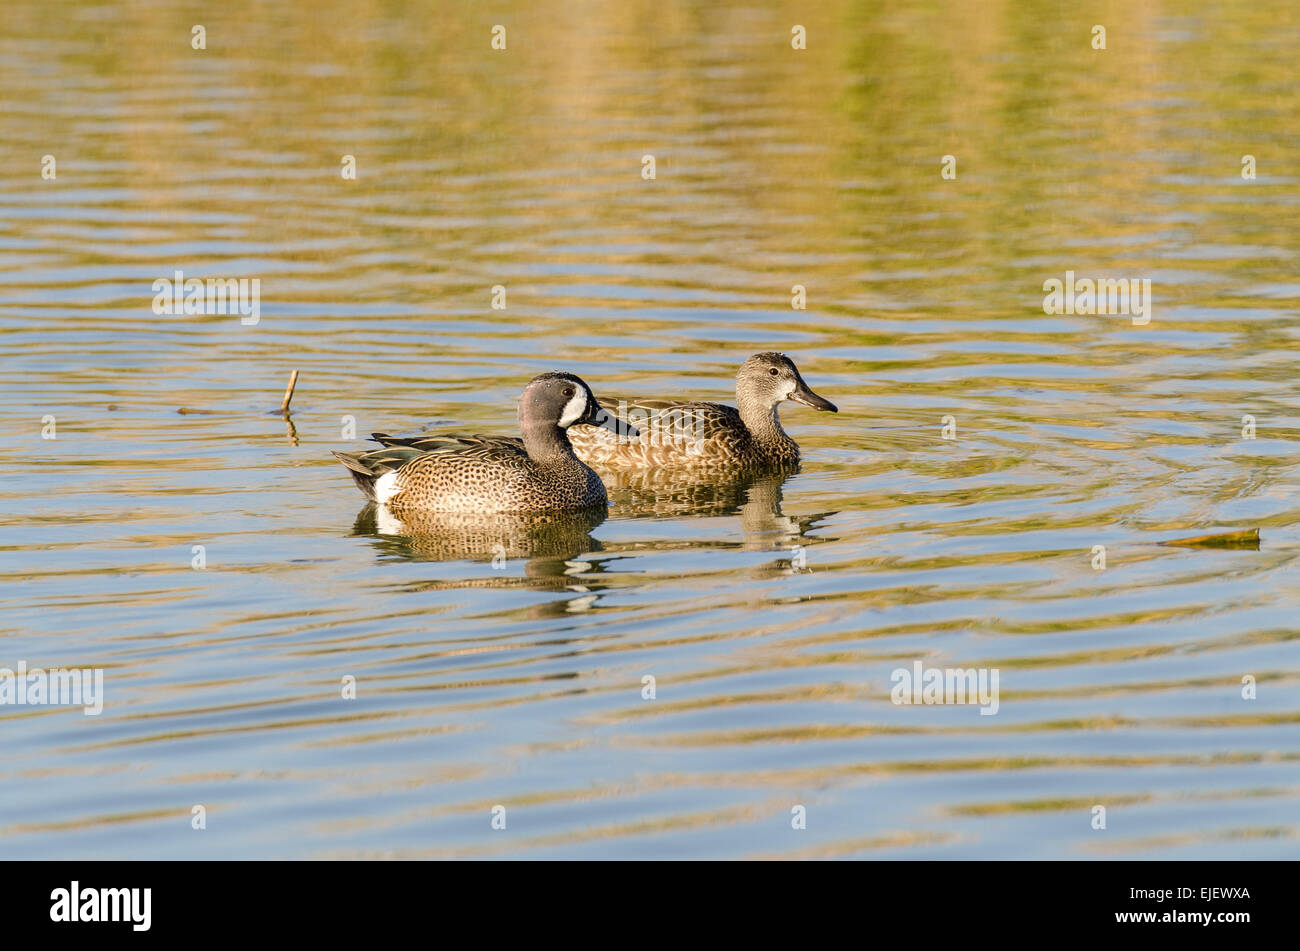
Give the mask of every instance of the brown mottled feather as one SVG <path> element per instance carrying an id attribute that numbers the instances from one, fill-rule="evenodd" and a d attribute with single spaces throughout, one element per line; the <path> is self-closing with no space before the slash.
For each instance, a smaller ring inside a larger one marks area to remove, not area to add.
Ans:
<path id="1" fill-rule="evenodd" d="M 642 432 L 638 438 L 621 437 L 607 429 L 586 425 L 572 426 L 568 435 L 578 457 L 590 465 L 611 469 L 648 467 L 687 468 L 780 466 L 796 464 L 799 458 L 798 445 L 782 432 L 771 444 L 761 444 L 752 436 L 735 407 L 711 402 L 639 399 L 631 401 L 602 400 L 601 405 L 611 412 L 625 411 L 627 421 Z"/>

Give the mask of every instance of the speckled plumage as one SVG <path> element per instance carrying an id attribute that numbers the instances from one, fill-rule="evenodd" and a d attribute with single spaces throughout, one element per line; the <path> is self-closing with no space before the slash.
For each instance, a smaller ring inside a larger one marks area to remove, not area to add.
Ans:
<path id="1" fill-rule="evenodd" d="M 568 435 L 578 457 L 588 464 L 605 469 L 642 468 L 776 468 L 796 465 L 800 457 L 799 446 L 781 427 L 776 407 L 787 398 L 825 411 L 838 412 L 836 407 L 808 389 L 793 362 L 782 353 L 759 353 L 748 358 L 737 373 L 737 408 L 713 402 L 669 400 L 604 401 L 603 405 L 609 412 L 624 411 L 628 422 L 642 431 L 638 438 L 619 437 L 606 430 L 587 425 L 575 425 Z"/>
<path id="2" fill-rule="evenodd" d="M 564 373 L 548 373 L 533 379 L 525 390 L 518 410 L 523 437 L 438 435 L 406 439 L 374 434 L 385 448 L 365 453 L 335 453 L 367 497 L 390 507 L 395 513 L 407 509 L 479 513 L 554 511 L 607 506 L 606 490 L 598 475 L 575 456 L 565 431 L 576 422 L 613 426 L 622 426 L 601 408 L 590 388 L 578 377 Z"/>

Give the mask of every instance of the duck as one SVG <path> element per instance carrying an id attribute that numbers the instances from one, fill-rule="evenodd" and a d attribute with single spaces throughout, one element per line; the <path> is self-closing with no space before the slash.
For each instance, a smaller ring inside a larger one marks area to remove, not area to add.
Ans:
<path id="1" fill-rule="evenodd" d="M 360 453 L 334 452 L 367 498 L 396 512 L 407 510 L 455 513 L 545 512 L 607 507 L 608 497 L 602 479 L 576 456 L 566 433 L 576 424 L 610 428 L 622 438 L 634 438 L 640 433 L 603 408 L 586 382 L 568 372 L 547 372 L 532 379 L 521 394 L 518 415 L 523 438 L 485 435 L 435 435 L 405 438 L 373 433 L 384 448 Z"/>
<path id="2" fill-rule="evenodd" d="M 609 412 L 622 407 L 629 424 L 645 422 L 647 431 L 638 437 L 617 436 L 588 424 L 574 425 L 568 437 L 578 458 L 588 465 L 603 469 L 649 468 L 790 468 L 799 465 L 799 445 L 782 428 L 777 410 L 780 403 L 791 400 L 821 411 L 837 413 L 839 408 L 809 388 L 792 359 L 781 352 L 762 352 L 751 355 L 740 367 L 736 377 L 737 408 L 714 402 L 671 400 L 637 400 L 602 404 Z"/>

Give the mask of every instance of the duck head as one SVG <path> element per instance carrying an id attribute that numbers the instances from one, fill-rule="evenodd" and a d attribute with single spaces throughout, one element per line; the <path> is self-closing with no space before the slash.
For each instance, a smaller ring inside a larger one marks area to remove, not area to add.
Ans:
<path id="1" fill-rule="evenodd" d="M 521 426 L 525 431 L 535 426 L 554 425 L 565 431 L 572 425 L 587 424 L 608 428 L 620 436 L 637 437 L 639 432 L 613 414 L 601 407 L 590 387 L 578 376 L 564 372 L 548 372 L 535 377 L 524 390 L 519 405 L 519 417 Z"/>
<path id="2" fill-rule="evenodd" d="M 821 411 L 839 412 L 836 406 L 810 389 L 804 381 L 793 361 L 782 353 L 764 352 L 751 355 L 741 367 L 737 376 L 737 397 L 740 405 L 755 404 L 767 410 L 786 400 L 797 402 Z"/>

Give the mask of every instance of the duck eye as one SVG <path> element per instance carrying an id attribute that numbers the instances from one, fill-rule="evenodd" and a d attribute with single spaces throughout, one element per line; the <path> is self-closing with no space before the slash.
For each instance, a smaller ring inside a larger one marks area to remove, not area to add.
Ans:
<path id="1" fill-rule="evenodd" d="M 563 392 L 564 397 L 572 397 L 574 394 L 574 390 L 571 388 L 566 388 Z"/>
<path id="2" fill-rule="evenodd" d="M 774 367 L 769 370 L 770 375 L 775 376 L 779 374 L 779 370 Z"/>

